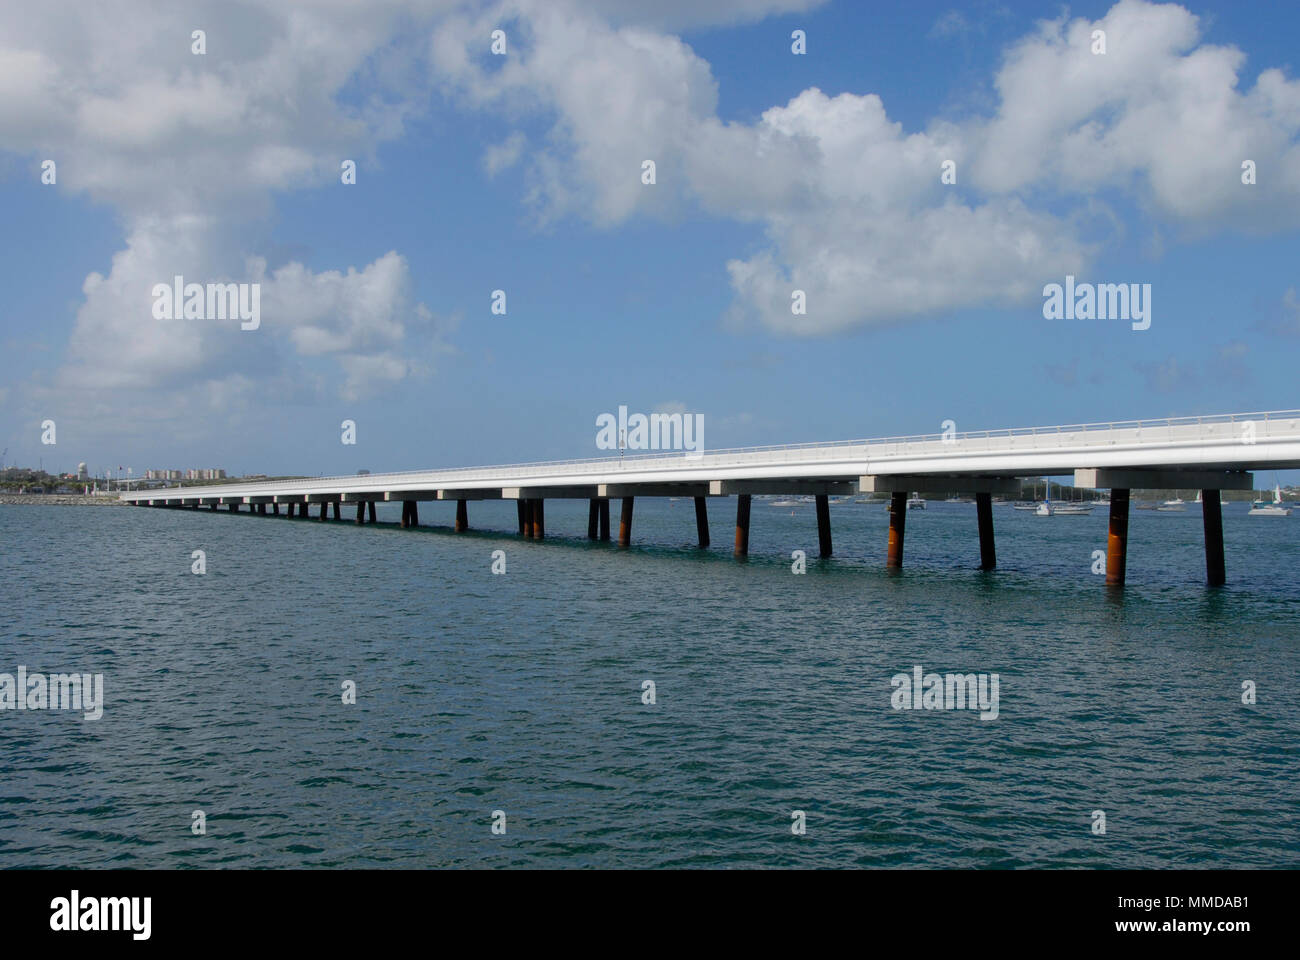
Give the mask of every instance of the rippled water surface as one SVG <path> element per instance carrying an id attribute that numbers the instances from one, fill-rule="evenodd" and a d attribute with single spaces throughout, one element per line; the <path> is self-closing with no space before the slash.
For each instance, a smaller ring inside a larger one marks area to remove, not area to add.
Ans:
<path id="1" fill-rule="evenodd" d="M 546 542 L 519 540 L 513 503 L 470 503 L 471 534 L 450 532 L 454 504 L 421 504 L 422 529 L 398 529 L 398 505 L 380 505 L 380 526 L 166 509 L 0 506 L 0 671 L 104 673 L 106 706 L 99 722 L 58 711 L 0 711 L 0 866 L 336 866 L 833 866 L 1022 867 L 1296 866 L 1300 859 L 1300 518 L 1248 519 L 1240 503 L 1224 507 L 1229 586 L 1205 588 L 1200 514 L 1132 513 L 1128 587 L 1119 596 L 1092 573 L 1092 551 L 1104 548 L 1106 516 L 1040 518 L 997 507 L 999 571 L 976 571 L 975 506 L 941 503 L 910 513 L 903 573 L 883 569 L 887 511 L 858 503 L 832 507 L 836 558 L 819 561 L 813 507 L 777 508 L 755 500 L 749 562 L 730 557 L 734 501 L 710 500 L 714 548 L 697 550 L 691 501 L 637 500 L 633 549 L 586 542 L 586 502 L 548 501 Z M 1000 715 L 892 709 L 890 677 L 920 664 L 928 671 L 1000 674 Z M 808 551 L 807 575 L 791 574 L 793 549 Z M 791 835 L 792 810 L 806 811 L 807 835 Z M 191 574 L 191 551 L 206 551 L 207 574 Z M 1241 704 L 1242 681 L 1255 681 L 1259 703 Z M 193 810 L 206 812 L 207 835 L 190 833 Z M 342 681 L 356 681 L 357 705 L 341 703 Z M 1105 810 L 1106 836 L 1092 835 L 1092 810 Z M 507 834 L 491 834 L 492 811 L 506 812 Z M 494 550 L 505 551 L 506 574 L 490 573 Z M 645 679 L 656 683 L 657 704 L 641 703 Z"/>

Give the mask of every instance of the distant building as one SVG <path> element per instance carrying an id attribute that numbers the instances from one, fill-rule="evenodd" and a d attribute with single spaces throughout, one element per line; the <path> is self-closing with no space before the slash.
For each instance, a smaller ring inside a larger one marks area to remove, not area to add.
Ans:
<path id="1" fill-rule="evenodd" d="M 89 478 L 87 464 L 84 462 L 80 462 L 77 467 L 77 479 L 83 481 L 88 480 Z"/>

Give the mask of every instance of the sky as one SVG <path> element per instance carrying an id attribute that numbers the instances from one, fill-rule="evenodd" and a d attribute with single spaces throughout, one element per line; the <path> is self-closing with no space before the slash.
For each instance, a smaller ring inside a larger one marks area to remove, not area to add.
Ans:
<path id="1" fill-rule="evenodd" d="M 52 3 L 0 6 L 0 207 L 6 225 L 0 279 L 0 440 L 5 463 L 74 470 L 222 467 L 234 474 L 332 474 L 599 456 L 596 418 L 619 410 L 701 414 L 706 449 L 784 443 L 972 430 L 1295 409 L 1300 333 L 1300 84 L 1293 61 L 1300 11 L 1294 3 L 857 3 L 808 0 L 515 0 L 469 4 L 441 0 Z M 1137 284 L 1150 295 L 1149 329 L 1122 318 L 1046 319 L 1044 287 L 1076 283 Z M 258 284 L 258 328 L 225 317 L 160 317 L 155 285 L 184 282 Z"/>

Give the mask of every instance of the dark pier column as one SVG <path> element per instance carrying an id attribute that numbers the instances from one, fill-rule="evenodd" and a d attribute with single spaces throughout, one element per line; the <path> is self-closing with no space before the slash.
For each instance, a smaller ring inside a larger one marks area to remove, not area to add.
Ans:
<path id="1" fill-rule="evenodd" d="M 699 548 L 708 548 L 710 544 L 710 536 L 707 512 L 707 499 L 703 496 L 695 496 L 694 500 Z"/>
<path id="2" fill-rule="evenodd" d="M 333 519 L 337 521 L 341 519 L 341 502 L 338 500 L 333 500 Z"/>
<path id="3" fill-rule="evenodd" d="M 274 502 L 269 506 L 271 506 L 273 515 L 279 516 L 279 509 L 279 504 Z"/>
<path id="4" fill-rule="evenodd" d="M 527 524 L 527 501 L 523 499 L 516 500 L 517 507 L 518 527 L 519 535 L 525 537 L 529 535 Z"/>
<path id="5" fill-rule="evenodd" d="M 376 506 L 375 501 L 371 500 L 372 501 L 367 501 L 368 505 L 368 519 L 369 523 L 373 524 L 377 522 L 376 517 Z"/>
<path id="6" fill-rule="evenodd" d="M 815 499 L 818 528 L 820 556 L 826 558 L 832 556 L 832 544 L 828 495 L 817 495 Z"/>
<path id="7" fill-rule="evenodd" d="M 1126 573 L 1126 556 L 1130 499 L 1130 489 L 1111 489 L 1106 571 L 1106 585 L 1124 586 Z"/>
<path id="8" fill-rule="evenodd" d="M 410 505 L 410 526 L 417 527 L 420 525 L 417 501 L 409 501 Z"/>
<path id="9" fill-rule="evenodd" d="M 619 547 L 628 547 L 630 543 L 634 504 L 634 497 L 624 496 L 622 500 L 619 541 Z"/>
<path id="10" fill-rule="evenodd" d="M 608 543 L 611 539 L 610 505 L 608 498 L 600 498 L 599 508 L 600 506 L 599 523 L 600 528 L 599 539 Z"/>
<path id="11" fill-rule="evenodd" d="M 399 528 L 405 529 L 410 526 L 410 511 L 411 501 L 403 501 L 402 502 L 401 518 L 400 516 Z"/>
<path id="12" fill-rule="evenodd" d="M 531 498 L 524 501 L 525 518 L 524 521 L 524 536 L 529 539 L 533 539 L 535 518 L 536 513 L 535 508 L 535 501 Z"/>
<path id="13" fill-rule="evenodd" d="M 456 533 L 463 532 L 469 529 L 467 510 L 467 500 L 458 498 L 457 503 L 454 530 Z"/>
<path id="14" fill-rule="evenodd" d="M 239 508 L 238 503 L 230 503 L 228 506 L 230 512 L 238 512 Z"/>
<path id="15" fill-rule="evenodd" d="M 365 501 L 357 501 L 356 524 L 364 524 L 365 520 Z"/>
<path id="16" fill-rule="evenodd" d="M 321 501 L 320 506 L 319 516 L 318 518 L 321 523 L 328 519 L 329 507 L 329 501 Z"/>
<path id="17" fill-rule="evenodd" d="M 598 498 L 590 498 L 589 503 L 588 532 L 588 540 L 597 540 L 598 536 L 599 514 Z"/>
<path id="18" fill-rule="evenodd" d="M 735 556 L 742 558 L 747 557 L 749 545 L 749 533 L 751 506 L 751 495 L 741 493 L 738 497 L 734 549 Z"/>
<path id="19" fill-rule="evenodd" d="M 534 501 L 534 511 L 533 534 L 534 539 L 540 540 L 544 539 L 545 534 L 544 523 L 544 500 L 539 498 Z"/>
<path id="20" fill-rule="evenodd" d="M 211 506 L 212 511 L 214 511 L 214 512 L 218 510 L 218 504 L 214 503 Z"/>
<path id="21" fill-rule="evenodd" d="M 1206 557 L 1207 583 L 1211 586 L 1222 586 L 1226 579 L 1222 526 L 1221 499 L 1220 490 L 1202 490 L 1203 523 Z"/>
<path id="22" fill-rule="evenodd" d="M 996 557 L 991 492 L 976 493 L 977 517 L 982 570 L 991 570 L 996 568 Z"/>
<path id="23" fill-rule="evenodd" d="M 890 510 L 890 522 L 888 540 L 887 567 L 892 568 L 902 568 L 907 508 L 907 492 L 894 492 L 891 497 Z"/>

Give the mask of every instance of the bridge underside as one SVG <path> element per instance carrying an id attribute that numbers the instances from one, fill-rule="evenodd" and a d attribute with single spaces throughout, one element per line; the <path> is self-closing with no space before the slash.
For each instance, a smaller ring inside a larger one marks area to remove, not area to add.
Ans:
<path id="1" fill-rule="evenodd" d="M 377 501 L 402 503 L 400 528 L 420 527 L 419 502 L 456 501 L 453 529 L 457 533 L 469 532 L 468 501 L 516 500 L 519 536 L 534 540 L 545 540 L 545 501 L 549 499 L 584 499 L 588 501 L 587 539 L 600 542 L 611 541 L 610 501 L 620 500 L 618 546 L 630 547 L 636 497 L 668 497 L 693 501 L 698 545 L 703 550 L 711 545 L 707 504 L 708 498 L 736 497 L 736 514 L 733 553 L 738 559 L 748 557 L 753 498 L 775 496 L 813 498 L 820 558 L 832 557 L 830 498 L 866 494 L 886 495 L 889 511 L 885 558 L 887 568 L 900 569 L 903 561 L 910 490 L 974 496 L 980 570 L 997 568 L 992 498 L 1019 496 L 1021 478 L 987 473 L 860 473 L 855 477 L 786 477 L 725 479 L 693 482 L 631 481 L 595 483 L 393 489 L 340 490 L 317 492 L 204 495 L 192 489 L 161 496 L 155 492 L 123 497 L 138 505 L 240 510 L 244 505 L 252 515 L 279 515 L 282 505 L 288 517 L 308 518 L 313 505 L 318 521 L 341 520 L 342 504 L 355 504 L 355 524 L 375 523 Z M 1254 475 L 1242 469 L 1216 470 L 1199 464 L 1193 468 L 1149 467 L 1076 468 L 1075 487 L 1111 490 L 1104 582 L 1121 587 L 1126 579 L 1129 510 L 1132 489 L 1201 490 L 1207 583 L 1214 587 L 1226 582 L 1220 490 L 1253 490 Z"/>

